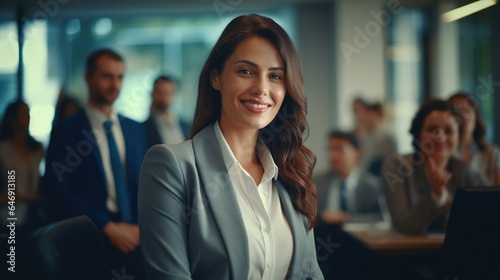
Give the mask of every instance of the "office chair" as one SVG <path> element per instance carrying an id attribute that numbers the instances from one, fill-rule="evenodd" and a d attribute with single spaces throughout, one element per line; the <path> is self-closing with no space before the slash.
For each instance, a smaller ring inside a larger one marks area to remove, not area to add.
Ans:
<path id="1" fill-rule="evenodd" d="M 111 279 L 110 274 L 107 268 L 103 248 L 103 241 L 100 233 L 93 222 L 86 216 L 79 216 L 73 218 L 47 225 L 39 229 L 32 234 L 27 241 L 27 245 L 24 249 L 26 254 L 20 270 L 24 275 L 24 279 L 65 280 L 90 280 Z"/>
<path id="2" fill-rule="evenodd" d="M 443 248 L 444 265 L 443 266 L 443 275 L 442 279 L 452 280 L 457 279 L 500 279 L 500 187 L 467 187 L 457 191 L 454 198 L 450 212 Z"/>

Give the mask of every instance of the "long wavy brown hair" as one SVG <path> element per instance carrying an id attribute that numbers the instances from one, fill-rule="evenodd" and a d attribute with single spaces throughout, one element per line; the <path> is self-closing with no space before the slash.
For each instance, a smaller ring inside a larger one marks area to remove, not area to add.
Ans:
<path id="1" fill-rule="evenodd" d="M 277 115 L 270 124 L 260 130 L 259 137 L 266 145 L 270 151 L 279 169 L 279 178 L 283 182 L 293 201 L 294 207 L 308 219 L 309 230 L 316 224 L 317 196 L 312 177 L 312 173 L 316 160 L 315 156 L 303 143 L 303 135 L 308 127 L 306 118 L 307 110 L 307 102 L 303 86 L 303 76 L 297 53 L 290 38 L 284 29 L 272 19 L 254 14 L 236 17 L 225 28 L 206 61 L 200 75 L 198 87 L 198 96 L 193 127 L 189 139 L 220 118 L 221 110 L 221 98 L 219 93 L 211 86 L 210 77 L 213 70 L 222 73 L 224 65 L 228 57 L 232 54 L 239 43 L 248 38 L 258 36 L 271 42 L 277 49 L 285 68 L 285 74 L 286 94 L 282 105 Z"/>

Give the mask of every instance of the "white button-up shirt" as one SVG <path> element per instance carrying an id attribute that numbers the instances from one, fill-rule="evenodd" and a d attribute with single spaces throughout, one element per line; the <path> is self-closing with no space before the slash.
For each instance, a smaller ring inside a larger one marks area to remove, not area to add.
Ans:
<path id="1" fill-rule="evenodd" d="M 153 113 L 153 117 L 154 119 L 161 138 L 164 144 L 176 144 L 184 141 L 185 139 L 182 130 L 176 117 L 169 113 Z"/>
<path id="2" fill-rule="evenodd" d="M 108 195 L 106 204 L 108 209 L 109 210 L 114 213 L 118 212 L 118 208 L 116 198 L 116 191 L 113 173 L 110 158 L 109 150 L 106 133 L 103 126 L 104 122 L 109 119 L 113 122 L 112 131 L 117 147 L 121 161 L 125 172 L 125 143 L 119 120 L 116 112 L 113 110 L 109 118 L 100 111 L 87 105 L 84 109 L 89 120 L 93 135 L 95 136 L 97 144 L 101 157 L 107 185 L 107 191 Z"/>
<path id="3" fill-rule="evenodd" d="M 356 187 L 357 189 L 360 176 L 360 169 L 356 168 L 351 171 L 351 172 L 347 178 L 345 179 L 346 189 L 345 197 L 347 206 L 347 212 L 353 209 L 357 209 L 356 203 L 357 203 L 355 195 Z M 341 180 L 338 176 L 336 179 L 330 181 L 329 189 L 328 193 L 327 208 L 330 212 L 336 212 L 341 211 Z"/>
<path id="4" fill-rule="evenodd" d="M 248 279 L 252 280 L 259 279 L 285 279 L 291 262 L 293 251 L 293 237 L 286 217 L 281 206 L 280 198 L 274 183 L 278 176 L 278 168 L 275 164 L 271 154 L 267 147 L 263 144 L 256 150 L 258 158 L 264 169 L 264 173 L 258 186 L 253 179 L 237 160 L 231 150 L 220 129 L 217 121 L 213 127 L 222 155 L 225 164 L 235 191 L 238 203 L 245 227 L 248 241 L 250 267 Z"/>

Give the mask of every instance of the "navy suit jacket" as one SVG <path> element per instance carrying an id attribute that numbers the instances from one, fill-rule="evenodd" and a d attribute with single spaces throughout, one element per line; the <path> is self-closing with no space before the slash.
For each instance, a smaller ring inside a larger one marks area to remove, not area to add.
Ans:
<path id="1" fill-rule="evenodd" d="M 46 169 L 42 184 L 42 192 L 55 208 L 57 214 L 56 218 L 60 219 L 80 215 L 88 215 L 100 230 L 111 219 L 111 214 L 106 205 L 107 195 L 107 186 L 100 152 L 96 142 L 101 138 L 106 142 L 106 136 L 93 133 L 90 123 L 84 110 L 80 110 L 75 116 L 60 123 L 52 129 L 50 142 L 46 157 Z M 119 115 L 120 126 L 124 137 L 126 154 L 125 159 L 127 182 L 134 223 L 137 223 L 137 200 L 139 173 L 143 158 L 147 148 L 147 142 L 143 125 L 132 120 Z"/>

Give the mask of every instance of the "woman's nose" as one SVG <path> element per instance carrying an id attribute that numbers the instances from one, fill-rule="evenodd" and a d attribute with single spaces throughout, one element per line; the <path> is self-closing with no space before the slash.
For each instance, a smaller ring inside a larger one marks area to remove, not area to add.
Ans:
<path id="1" fill-rule="evenodd" d="M 258 76 L 255 80 L 255 81 L 252 88 L 252 94 L 257 95 L 255 96 L 260 96 L 264 95 L 264 96 L 269 94 L 269 86 L 268 82 L 267 77 L 263 76 Z"/>
<path id="2" fill-rule="evenodd" d="M 443 143 L 446 139 L 446 134 L 443 129 L 436 129 L 434 132 L 434 141 L 438 143 Z"/>

